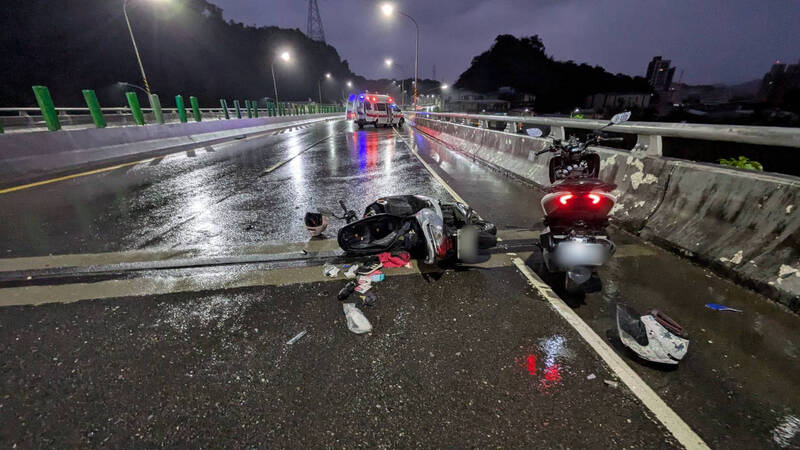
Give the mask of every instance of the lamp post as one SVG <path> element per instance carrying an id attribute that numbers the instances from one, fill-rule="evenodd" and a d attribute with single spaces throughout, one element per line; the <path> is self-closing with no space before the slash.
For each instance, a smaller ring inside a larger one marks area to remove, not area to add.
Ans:
<path id="1" fill-rule="evenodd" d="M 417 100 L 417 87 L 419 55 L 419 27 L 417 21 L 409 15 L 400 11 L 395 11 L 399 14 L 411 20 L 414 25 L 416 30 L 415 51 L 414 84 L 414 107 L 416 110 Z M 384 3 L 381 7 L 383 13 L 386 17 L 390 17 L 395 12 L 394 5 L 390 3 Z"/>
<path id="2" fill-rule="evenodd" d="M 322 79 L 321 77 L 318 81 L 319 101 L 319 103 L 322 103 L 322 99 L 321 84 Z M 327 72 L 329 73 L 325 73 L 324 78 L 328 80 L 330 80 L 332 77 L 331 73 Z"/>
<path id="3" fill-rule="evenodd" d="M 275 97 L 275 104 L 277 105 L 279 100 L 278 99 L 278 93 L 276 79 L 274 70 L 274 66 L 275 58 L 273 58 L 271 65 L 271 71 L 273 82 L 274 91 Z M 288 51 L 284 51 L 280 53 L 279 58 L 285 62 L 290 61 L 291 57 L 290 53 Z"/>
<path id="4" fill-rule="evenodd" d="M 151 93 L 150 88 L 145 72 L 137 45 L 135 39 L 132 29 L 131 23 L 128 16 L 127 9 L 128 4 L 130 0 L 123 0 L 123 11 L 126 22 L 132 43 L 141 73 L 144 84 L 145 90 L 149 97 Z"/>

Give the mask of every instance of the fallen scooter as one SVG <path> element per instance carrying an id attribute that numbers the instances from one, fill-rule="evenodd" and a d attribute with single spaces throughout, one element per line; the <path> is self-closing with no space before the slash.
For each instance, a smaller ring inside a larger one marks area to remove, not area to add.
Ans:
<path id="1" fill-rule="evenodd" d="M 350 255 L 364 256 L 399 250 L 404 250 L 416 256 L 423 257 L 426 264 L 441 262 L 454 262 L 471 263 L 480 260 L 480 251 L 495 247 L 497 243 L 496 228 L 492 223 L 483 220 L 468 206 L 461 203 L 444 203 L 429 197 L 417 195 L 384 196 L 367 206 L 361 219 L 357 219 L 354 211 L 348 209 L 343 201 L 339 202 L 344 212 L 341 216 L 332 214 L 336 218 L 344 220 L 348 223 L 339 230 L 337 238 L 339 246 Z"/>

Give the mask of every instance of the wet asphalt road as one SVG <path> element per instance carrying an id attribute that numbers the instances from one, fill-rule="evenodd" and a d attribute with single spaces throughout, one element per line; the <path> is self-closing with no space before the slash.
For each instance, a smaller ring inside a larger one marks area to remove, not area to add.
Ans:
<path id="1" fill-rule="evenodd" d="M 0 369 L 0 416 L 5 424 L 0 441 L 29 447 L 210 445 L 226 447 L 345 446 L 669 447 L 676 445 L 624 387 L 611 388 L 601 381 L 613 376 L 592 350 L 527 286 L 515 268 L 505 267 L 425 275 L 393 276 L 376 288 L 380 305 L 366 311 L 376 330 L 371 336 L 354 336 L 345 329 L 340 305 L 334 298 L 340 282 L 312 283 L 88 301 L 74 304 L 0 308 L 0 343 L 4 357 Z M 358 211 L 380 195 L 416 193 L 451 198 L 391 129 L 354 131 L 351 124 L 337 122 L 294 129 L 248 142 L 240 141 L 168 156 L 155 162 L 0 196 L 0 249 L 3 258 L 63 254 L 198 248 L 210 256 L 236 246 L 306 241 L 301 216 L 315 205 L 333 208 L 341 198 Z M 627 234 L 616 233 L 613 239 L 627 247 L 602 271 L 605 292 L 582 299 L 566 299 L 601 337 L 613 328 L 613 304 L 621 300 L 643 311 L 658 306 L 689 329 L 692 339 L 689 356 L 679 369 L 668 371 L 638 363 L 620 349 L 633 368 L 713 447 L 753 448 L 776 447 L 775 428 L 799 415 L 797 318 L 766 299 Z M 473 162 L 408 129 L 403 134 L 442 178 L 485 217 L 504 229 L 540 229 L 539 192 Z M 746 310 L 739 315 L 712 312 L 701 305 L 712 300 Z M 310 332 L 290 348 L 284 342 L 305 328 Z M 527 370 L 529 356 L 536 358 L 532 373 Z M 798 447 L 798 435 L 783 443 Z"/>
<path id="2" fill-rule="evenodd" d="M 350 124 L 340 121 L 294 128 L 262 137 L 190 150 L 131 167 L 1 195 L 0 254 L 4 258 L 58 254 L 111 252 L 138 249 L 164 249 L 200 246 L 209 254 L 235 246 L 268 242 L 298 242 L 308 239 L 301 222 L 305 212 L 318 206 L 339 210 L 338 201 L 342 200 L 358 212 L 380 196 L 411 192 L 449 199 L 449 194 L 425 172 L 412 154 L 400 147 L 401 141 L 394 139 L 390 130 L 383 129 L 376 132 L 355 132 Z M 283 162 L 282 166 L 270 173 L 263 172 Z M 330 229 L 335 233 L 340 224 L 333 222 Z"/>

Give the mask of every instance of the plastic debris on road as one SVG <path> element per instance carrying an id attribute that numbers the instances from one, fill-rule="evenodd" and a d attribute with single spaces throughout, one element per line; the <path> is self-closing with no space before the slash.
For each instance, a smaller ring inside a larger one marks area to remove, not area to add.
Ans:
<path id="1" fill-rule="evenodd" d="M 372 325 L 363 313 L 352 303 L 345 303 L 343 306 L 343 310 L 345 314 L 348 328 L 351 332 L 358 334 L 364 334 L 372 331 Z"/>
<path id="2" fill-rule="evenodd" d="M 366 282 L 368 283 L 360 283 L 355 287 L 355 291 L 360 293 L 363 294 L 370 290 L 372 286 L 371 287 L 371 283 Z"/>
<path id="3" fill-rule="evenodd" d="M 593 374 L 589 374 L 586 378 L 588 380 L 592 380 L 596 379 L 596 375 L 592 373 Z"/>
<path id="4" fill-rule="evenodd" d="M 354 264 L 350 266 L 349 266 L 343 273 L 346 278 L 351 279 L 355 278 L 357 276 L 357 272 L 360 266 L 358 264 Z"/>
<path id="5" fill-rule="evenodd" d="M 604 380 L 604 383 L 609 386 L 613 388 L 617 388 L 619 387 L 619 383 L 617 381 L 609 380 Z"/>
<path id="6" fill-rule="evenodd" d="M 742 310 L 729 307 L 720 304 L 714 303 L 708 303 L 704 305 L 710 309 L 718 311 L 743 312 L 742 311 Z"/>
<path id="7" fill-rule="evenodd" d="M 308 333 L 306 332 L 308 331 L 304 330 L 303 331 L 299 333 L 292 338 L 288 341 L 287 340 L 286 345 L 291 345 L 298 341 L 300 339 Z"/>
<path id="8" fill-rule="evenodd" d="M 334 278 L 338 276 L 340 269 L 334 265 L 332 264 L 327 263 L 323 265 L 323 274 L 327 277 L 329 277 Z"/>

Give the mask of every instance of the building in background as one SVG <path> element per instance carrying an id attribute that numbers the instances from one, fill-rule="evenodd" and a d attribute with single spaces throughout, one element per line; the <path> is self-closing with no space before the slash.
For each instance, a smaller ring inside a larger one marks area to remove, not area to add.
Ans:
<path id="1" fill-rule="evenodd" d="M 646 78 L 651 86 L 657 91 L 668 91 L 672 82 L 675 71 L 675 67 L 670 67 L 672 61 L 663 59 L 662 56 L 655 56 L 648 65 L 647 69 Z"/>
<path id="2" fill-rule="evenodd" d="M 798 99 L 795 98 L 800 90 L 800 61 L 796 64 L 787 64 L 777 61 L 772 66 L 769 72 L 764 75 L 759 91 L 758 97 L 760 101 L 766 102 L 775 105 L 784 105 L 787 101 L 787 96 L 790 103 L 795 103 Z"/>
<path id="3" fill-rule="evenodd" d="M 500 99 L 497 94 L 484 94 L 463 90 L 450 89 L 447 93 L 443 95 L 443 109 L 450 112 L 506 114 L 510 109 L 511 101 Z"/>
<path id="4" fill-rule="evenodd" d="M 652 94 L 648 92 L 633 92 L 619 93 L 611 92 L 609 93 L 599 93 L 588 96 L 584 103 L 585 107 L 597 113 L 604 114 L 610 114 L 622 111 L 623 109 L 638 108 L 644 109 L 650 106 Z"/>

